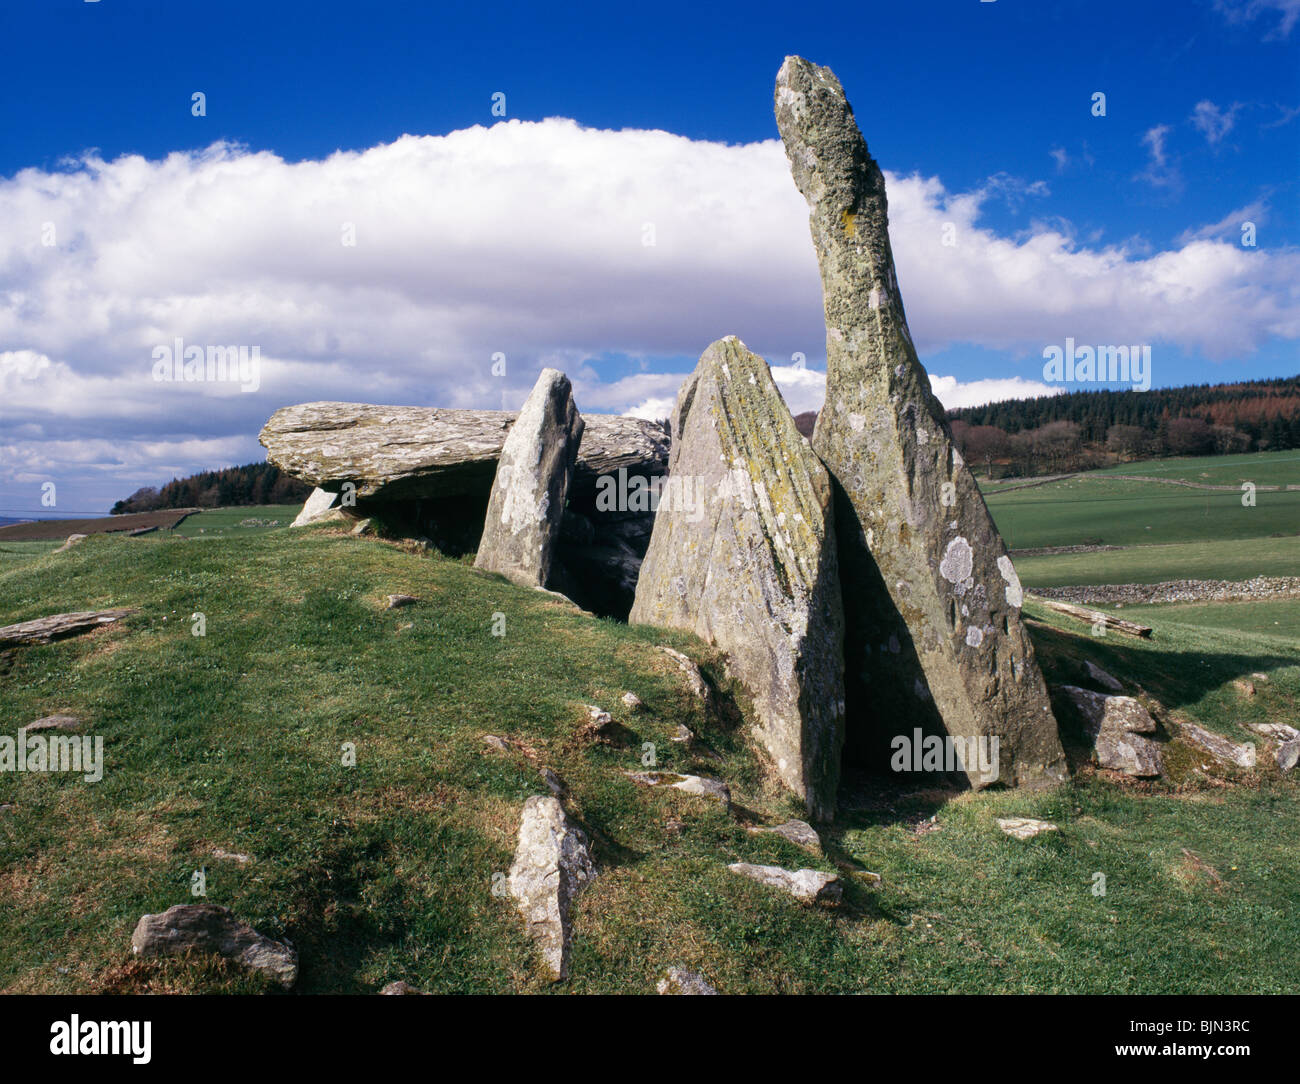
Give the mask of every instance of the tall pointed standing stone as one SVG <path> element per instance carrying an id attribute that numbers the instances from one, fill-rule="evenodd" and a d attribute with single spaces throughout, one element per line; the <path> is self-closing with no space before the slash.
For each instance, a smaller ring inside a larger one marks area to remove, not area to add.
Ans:
<path id="1" fill-rule="evenodd" d="M 544 587 L 550 571 L 553 544 L 557 536 L 584 426 L 574 403 L 568 378 L 553 368 L 544 368 L 518 417 L 505 439 L 490 494 L 483 532 L 474 567 L 499 573 L 524 586 Z"/>
<path id="2" fill-rule="evenodd" d="M 783 782 L 805 801 L 814 819 L 826 819 L 833 815 L 842 751 L 844 712 L 841 596 L 835 551 L 831 486 L 826 472 L 798 430 L 765 362 L 732 336 L 711 345 L 680 390 L 673 417 L 669 474 L 639 578 L 630 621 L 689 630 L 728 652 L 729 670 L 752 696 L 756 736 L 771 755 Z"/>
<path id="3" fill-rule="evenodd" d="M 875 744 L 924 724 L 964 739 L 997 736 L 1000 783 L 1059 781 L 1067 770 L 1045 684 L 1019 614 L 1023 591 L 976 483 L 954 447 L 942 407 L 934 397 L 908 332 L 890 247 L 884 177 L 869 153 L 836 75 L 799 57 L 787 57 L 777 76 L 774 111 L 796 184 L 809 204 L 811 230 L 821 270 L 827 331 L 827 394 L 812 443 L 838 485 L 837 514 L 846 617 L 846 659 L 851 727 L 869 718 Z M 976 788 L 989 780 L 970 764 L 966 776 Z"/>

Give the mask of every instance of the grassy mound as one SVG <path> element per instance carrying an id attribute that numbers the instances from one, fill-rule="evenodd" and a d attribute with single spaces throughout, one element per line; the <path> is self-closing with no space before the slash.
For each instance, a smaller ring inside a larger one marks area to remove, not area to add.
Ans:
<path id="1" fill-rule="evenodd" d="M 139 915 L 189 900 L 193 871 L 206 870 L 207 901 L 226 905 L 269 937 L 289 937 L 301 952 L 300 992 L 372 992 L 396 978 L 431 992 L 649 992 L 669 964 L 701 970 L 723 992 L 1276 992 L 1293 988 L 1292 962 L 1300 945 L 1297 785 L 1268 770 L 1226 776 L 1189 760 L 1169 783 L 1136 784 L 1084 769 L 1072 784 L 1044 794 L 905 790 L 878 780 L 849 781 L 823 857 L 746 828 L 801 812 L 775 785 L 734 712 L 706 715 L 656 644 L 670 644 L 696 658 L 729 703 L 721 661 L 691 637 L 593 619 L 554 599 L 475 572 L 465 563 L 320 529 L 250 531 L 223 537 L 90 538 L 66 553 L 33 556 L 0 572 L 0 624 L 73 609 L 140 606 L 139 615 L 88 636 L 0 657 L 5 734 L 54 711 L 81 716 L 106 743 L 102 782 L 55 774 L 0 774 L 0 892 L 0 989 L 32 992 L 253 991 L 259 983 L 215 962 L 132 960 L 128 938 Z M 1152 644 L 1099 640 L 1038 612 L 1033 630 L 1051 680 L 1073 680 L 1083 656 L 1146 688 L 1173 712 L 1242 739 L 1232 678 L 1269 671 L 1248 711 L 1293 718 L 1300 689 L 1300 651 L 1252 632 L 1163 622 Z M 553 769 L 569 788 L 569 808 L 591 833 L 600 874 L 576 907 L 572 979 L 553 989 L 543 976 L 499 876 L 510 867 L 522 801 L 545 790 L 540 769 Z M 734 861 L 839 870 L 847 885 L 841 907 L 805 906 L 725 870 Z M 731 784 L 737 814 L 701 798 L 633 785 L 622 772 L 644 768 L 649 742 L 660 768 L 718 776 Z M 1062 829 L 1023 843 L 999 832 L 996 816 L 1045 816 Z M 583 739 L 586 703 L 610 710 L 623 729 L 612 745 Z M 670 740 L 683 723 L 703 738 L 694 748 Z M 390 612 L 383 598 L 399 591 L 420 603 Z M 511 740 L 508 754 L 485 746 L 485 733 Z M 638 713 L 619 702 L 625 690 L 645 701 Z M 356 766 L 343 765 L 345 743 L 356 746 Z"/>

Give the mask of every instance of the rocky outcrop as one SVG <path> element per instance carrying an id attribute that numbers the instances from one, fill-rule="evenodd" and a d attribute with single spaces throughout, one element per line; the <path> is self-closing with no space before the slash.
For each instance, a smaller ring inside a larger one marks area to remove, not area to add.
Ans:
<path id="1" fill-rule="evenodd" d="M 508 889 L 525 921 L 528 935 L 536 942 L 553 980 L 560 981 L 568 978 L 571 941 L 571 909 L 575 900 L 596 874 L 585 833 L 569 820 L 559 800 L 553 796 L 532 796 L 524 805 L 514 861 L 508 875 Z"/>
<path id="2" fill-rule="evenodd" d="M 1140 702 L 1131 697 L 1104 694 L 1073 686 L 1062 686 L 1060 691 L 1068 698 L 1083 724 L 1083 728 L 1093 747 L 1093 759 L 1101 767 L 1120 771 L 1134 777 L 1156 777 L 1163 774 L 1163 763 L 1159 743 L 1142 735 L 1155 734 L 1158 725 Z"/>
<path id="3" fill-rule="evenodd" d="M 132 950 L 135 955 L 146 957 L 197 952 L 215 954 L 234 961 L 249 970 L 263 974 L 286 988 L 294 986 L 298 975 L 298 955 L 292 946 L 266 937 L 240 920 L 226 907 L 205 903 L 176 905 L 161 914 L 147 914 L 141 917 L 132 935 Z"/>
<path id="4" fill-rule="evenodd" d="M 544 369 L 504 442 L 491 492 L 474 567 L 496 572 L 523 586 L 544 587 L 549 577 L 553 548 L 561 521 L 584 424 L 573 401 L 570 382 L 559 370 Z"/>
<path id="5" fill-rule="evenodd" d="M 752 699 L 755 734 L 772 758 L 780 777 L 819 820 L 833 815 L 843 740 L 843 625 L 829 477 L 797 429 L 766 364 L 733 336 L 710 345 L 678 395 L 671 426 L 674 435 L 668 478 L 637 587 L 629 622 L 689 630 L 728 653 L 728 672 L 743 685 Z"/>
<path id="6" fill-rule="evenodd" d="M 829 69 L 789 56 L 776 77 L 775 114 L 795 181 L 809 206 L 811 231 L 821 270 L 827 331 L 827 397 L 811 442 L 840 488 L 836 507 L 841 575 L 844 581 L 850 728 L 861 718 L 875 719 L 874 746 L 866 754 L 881 763 L 892 730 L 920 722 L 958 738 L 999 737 L 1002 784 L 1063 780 L 1067 770 L 1045 686 L 1020 614 L 1024 592 L 971 473 L 965 468 L 909 335 L 890 247 L 884 177 L 866 147 L 840 83 Z M 990 782 L 979 772 L 967 771 L 974 788 Z"/>
<path id="7" fill-rule="evenodd" d="M 106 625 L 113 624 L 137 612 L 133 607 L 100 611 L 86 611 L 57 614 L 0 628 L 0 648 L 23 645 L 46 644 L 68 637 L 85 633 Z"/>
<path id="8" fill-rule="evenodd" d="M 811 869 L 787 870 L 780 867 L 756 865 L 745 863 L 732 863 L 727 868 L 732 872 L 788 893 L 798 899 L 811 902 L 836 902 L 842 897 L 842 886 L 837 875 Z"/>

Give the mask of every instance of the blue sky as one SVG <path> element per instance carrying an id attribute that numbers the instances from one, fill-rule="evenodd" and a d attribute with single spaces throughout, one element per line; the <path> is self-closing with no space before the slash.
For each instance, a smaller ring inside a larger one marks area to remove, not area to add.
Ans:
<path id="1" fill-rule="evenodd" d="M 802 352 L 814 373 L 824 359 L 811 244 L 775 140 L 771 88 L 783 56 L 796 52 L 835 69 L 872 151 L 888 174 L 900 283 L 923 361 L 964 401 L 1042 377 L 1042 347 L 1065 340 L 1152 343 L 1155 385 L 1294 374 L 1299 368 L 1300 0 L 1160 4 L 954 0 L 929 4 L 650 5 L 535 7 L 462 5 L 45 0 L 0 10 L 0 212 L 5 220 L 0 252 L 0 508 L 32 509 L 41 480 L 57 481 L 64 509 L 89 512 L 174 473 L 261 457 L 254 432 L 278 405 L 314 398 L 516 406 L 541 364 L 562 362 L 592 410 L 660 409 L 709 340 L 734 332 L 780 367 Z M 153 346 L 176 338 L 259 345 L 264 377 L 253 394 L 146 382 Z M 782 380 L 793 407 L 817 395 L 815 381 L 796 371 Z M 509 378 L 494 385 L 487 361 L 498 348 L 511 359 Z M 929 244 L 946 221 L 957 229 L 957 251 Z M 1255 223 L 1257 246 L 1241 246 L 1241 222 Z M 356 246 L 339 246 L 344 222 L 356 225 Z M 206 94 L 206 116 L 192 116 L 193 92 Z M 1106 94 L 1105 117 L 1091 114 L 1096 91 Z M 483 168 L 474 186 L 446 180 Z M 505 94 L 506 118 L 491 113 L 496 92 Z"/>

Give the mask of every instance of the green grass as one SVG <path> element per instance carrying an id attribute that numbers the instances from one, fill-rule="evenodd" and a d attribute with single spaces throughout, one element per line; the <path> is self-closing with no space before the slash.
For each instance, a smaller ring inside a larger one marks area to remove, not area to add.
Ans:
<path id="1" fill-rule="evenodd" d="M 266 531 L 278 527 L 288 527 L 301 509 L 301 505 L 295 504 L 210 509 L 188 517 L 173 531 L 182 536 L 207 538 L 236 535 L 241 537 Z"/>
<path id="2" fill-rule="evenodd" d="M 1222 492 L 1134 480 L 1114 475 L 1135 475 L 1238 487 L 1245 480 L 1261 485 L 1300 485 L 1300 454 L 1289 452 L 1161 460 L 1129 464 L 1007 492 L 1003 487 L 1021 484 L 1026 480 L 1007 480 L 1004 484 L 983 482 L 986 500 L 1009 549 L 1024 549 L 1076 545 L 1087 542 L 1129 546 L 1171 542 L 1237 540 L 1300 535 L 1300 491 L 1256 491 L 1254 507 L 1244 507 L 1240 490 Z"/>
<path id="3" fill-rule="evenodd" d="M 1202 579 L 1244 581 L 1259 576 L 1300 576 L 1300 541 L 1299 537 L 1250 539 L 1230 542 L 1200 541 L 1134 547 L 1115 551 L 1018 557 L 1014 564 L 1025 586 L 1029 589 L 1075 585 L 1153 583 L 1183 579 Z"/>
<path id="4" fill-rule="evenodd" d="M 0 542 L 0 570 L 16 566 L 37 557 L 50 553 L 62 545 L 64 540 L 42 540 L 38 541 L 24 540 Z"/>
<path id="5" fill-rule="evenodd" d="M 1290 992 L 1300 943 L 1297 785 L 1265 770 L 1223 786 L 1189 768 L 1167 784 L 1126 785 L 1086 772 L 1051 793 L 917 793 L 848 809 L 826 834 L 833 856 L 823 861 L 778 838 L 750 836 L 743 822 L 703 799 L 633 786 L 621 771 L 641 767 L 642 742 L 654 742 L 661 766 L 725 777 L 740 809 L 769 824 L 799 811 L 774 785 L 732 717 L 705 715 L 652 645 L 668 642 L 696 656 L 725 691 L 720 660 L 690 637 L 591 619 L 554 600 L 475 572 L 465 563 L 327 531 L 233 531 L 202 546 L 167 533 L 134 540 L 93 537 L 71 551 L 0 568 L 0 624 L 88 606 L 140 606 L 135 618 L 86 637 L 16 652 L 0 664 L 4 733 L 55 710 L 82 715 L 105 740 L 105 778 L 95 785 L 57 775 L 0 775 L 0 885 L 0 990 L 35 991 L 252 991 L 258 984 L 214 963 L 133 961 L 128 939 L 139 914 L 187 901 L 191 871 L 206 866 L 209 901 L 228 905 L 269 936 L 290 936 L 302 954 L 301 992 L 369 992 L 398 977 L 430 992 L 548 991 L 510 901 L 492 894 L 493 877 L 509 868 L 523 799 L 541 791 L 539 764 L 554 768 L 570 787 L 570 807 L 593 833 L 600 875 L 576 907 L 573 977 L 563 991 L 647 993 L 668 964 L 701 969 L 724 992 Z M 1248 718 L 1230 681 L 1256 669 L 1272 675 L 1247 711 L 1294 719 L 1300 690 L 1300 651 L 1281 637 L 1169 619 L 1151 643 L 1092 637 L 1068 620 L 1035 612 L 1038 649 L 1051 680 L 1074 680 L 1085 656 L 1162 699 L 1170 712 L 1236 735 Z M 804 906 L 727 872 L 735 860 L 842 869 L 848 899 L 837 909 Z M 586 702 L 603 705 L 627 730 L 622 747 L 586 745 L 575 736 Z M 1016 814 L 1050 817 L 1063 831 L 1022 843 L 999 833 L 993 818 Z M 669 737 L 681 722 L 697 730 L 722 760 L 696 759 Z M 535 756 L 484 752 L 483 733 L 516 738 Z M 419 595 L 421 604 L 389 613 L 381 600 L 390 591 Z M 213 857 L 215 848 L 254 856 L 246 866 Z M 633 716 L 618 697 L 634 690 L 647 707 Z M 1218 872 L 1219 884 L 1188 861 L 1184 847 Z M 356 743 L 357 766 L 341 766 L 342 743 Z M 193 612 L 206 614 L 206 637 L 190 635 Z M 494 613 L 506 614 L 506 636 L 491 635 Z M 1105 897 L 1092 895 L 1095 872 L 1108 877 Z M 913 825 L 937 812 L 936 829 L 917 833 Z M 883 888 L 871 888 L 861 869 L 882 873 Z"/>

